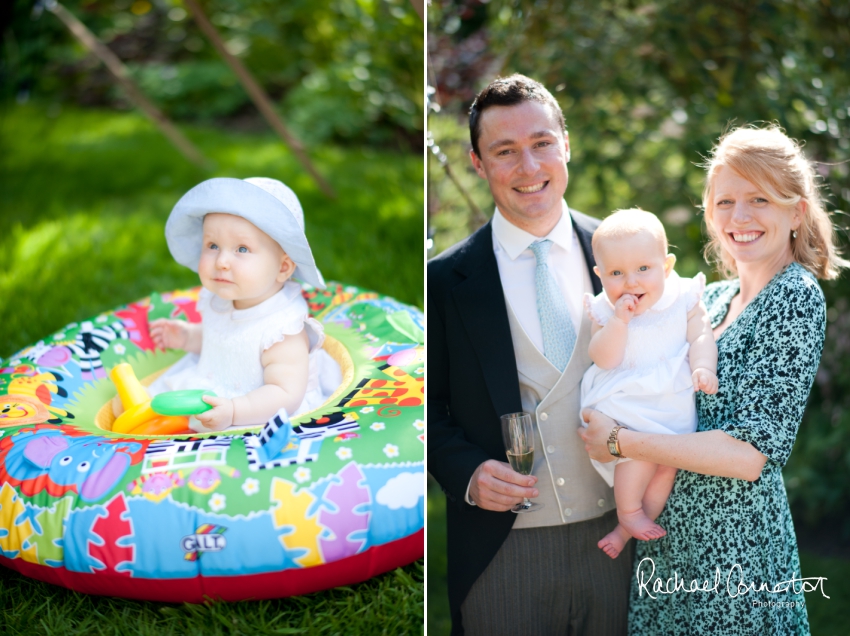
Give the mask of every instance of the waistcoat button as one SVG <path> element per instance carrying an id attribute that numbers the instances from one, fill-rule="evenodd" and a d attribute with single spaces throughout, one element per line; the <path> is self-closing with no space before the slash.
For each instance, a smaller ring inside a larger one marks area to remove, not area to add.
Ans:
<path id="1" fill-rule="evenodd" d="M 542 421 L 547 421 L 548 419 L 548 414 L 544 412 L 540 414 L 539 419 Z"/>
<path id="2" fill-rule="evenodd" d="M 566 483 L 565 482 L 564 478 L 558 478 L 556 481 L 556 482 L 558 486 L 562 486 Z"/>

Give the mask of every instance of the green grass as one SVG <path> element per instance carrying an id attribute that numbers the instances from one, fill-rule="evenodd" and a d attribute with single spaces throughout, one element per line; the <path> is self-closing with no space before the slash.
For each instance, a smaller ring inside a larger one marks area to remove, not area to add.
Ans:
<path id="1" fill-rule="evenodd" d="M 421 307 L 423 303 L 423 158 L 359 148 L 311 148 L 316 164 L 338 192 L 337 200 L 327 200 L 275 136 L 236 133 L 214 128 L 184 127 L 186 133 L 218 167 L 208 174 L 187 163 L 142 116 L 132 113 L 67 110 L 50 119 L 45 105 L 0 106 L 0 359 L 67 325 L 155 292 L 199 284 L 195 273 L 174 263 L 165 243 L 163 227 L 173 205 L 190 188 L 210 176 L 266 176 L 281 179 L 297 192 L 304 208 L 308 237 L 325 278 L 360 285 Z M 421 633 L 424 614 L 424 575 L 421 561 L 362 584 L 303 597 L 271 601 L 182 606 L 86 596 L 28 579 L 0 566 L 0 634 L 267 634 L 384 634 Z"/>
<path id="2" fill-rule="evenodd" d="M 202 605 L 153 603 L 85 595 L 23 577 L 6 568 L 0 567 L 0 631 L 4 636 L 53 634 L 89 636 L 112 634 L 200 635 L 310 634 L 333 635 L 338 634 L 389 635 L 422 633 L 424 603 L 423 594 L 423 566 L 421 561 L 360 584 L 306 596 L 277 600 L 209 603 Z"/>
<path id="3" fill-rule="evenodd" d="M 427 623 L 429 636 L 450 634 L 451 623 L 446 575 L 447 571 L 446 542 L 446 499 L 436 481 L 429 474 L 427 496 L 427 562 L 428 576 L 427 587 L 428 609 Z"/>
<path id="4" fill-rule="evenodd" d="M 173 262 L 162 232 L 170 210 L 183 193 L 206 178 L 264 176 L 281 179 L 297 192 L 304 208 L 308 237 L 324 278 L 357 284 L 421 307 L 423 303 L 423 158 L 362 148 L 323 147 L 310 150 L 318 167 L 337 191 L 337 200 L 325 198 L 276 136 L 233 133 L 214 128 L 184 127 L 186 133 L 218 167 L 208 174 L 190 165 L 140 114 L 68 110 L 51 119 L 45 106 L 29 105 L 0 109 L 0 299 L 0 357 L 5 357 L 61 327 L 156 291 L 197 284 L 197 275 Z"/>
<path id="5" fill-rule="evenodd" d="M 843 636 L 848 633 L 846 609 L 850 603 L 850 560 L 823 557 L 807 552 L 800 552 L 802 577 L 826 577 L 823 588 L 828 599 L 823 597 L 819 590 L 806 594 L 806 603 L 812 636 Z M 429 636 L 447 636 L 451 627 L 447 593 L 446 572 L 446 505 L 445 498 L 436 482 L 429 475 L 427 510 L 427 535 L 428 557 L 427 561 L 428 631 Z"/>

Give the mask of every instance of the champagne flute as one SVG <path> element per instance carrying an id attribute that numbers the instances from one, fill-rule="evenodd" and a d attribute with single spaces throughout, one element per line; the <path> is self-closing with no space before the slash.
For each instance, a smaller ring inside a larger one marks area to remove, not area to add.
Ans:
<path id="1" fill-rule="evenodd" d="M 503 440 L 510 465 L 517 472 L 523 475 L 531 475 L 533 467 L 535 438 L 531 415 L 523 412 L 501 415 L 501 424 Z M 543 504 L 532 502 L 525 497 L 523 502 L 518 504 L 510 510 L 515 513 L 523 513 L 533 511 L 542 508 Z"/>

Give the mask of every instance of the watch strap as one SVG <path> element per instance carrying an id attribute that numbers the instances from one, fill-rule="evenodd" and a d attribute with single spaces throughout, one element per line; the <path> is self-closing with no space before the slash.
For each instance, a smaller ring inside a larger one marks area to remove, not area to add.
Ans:
<path id="1" fill-rule="evenodd" d="M 623 458 L 624 456 L 620 449 L 618 437 L 619 430 L 626 427 L 617 424 L 612 430 L 607 441 L 609 453 L 613 456 L 619 458 Z"/>

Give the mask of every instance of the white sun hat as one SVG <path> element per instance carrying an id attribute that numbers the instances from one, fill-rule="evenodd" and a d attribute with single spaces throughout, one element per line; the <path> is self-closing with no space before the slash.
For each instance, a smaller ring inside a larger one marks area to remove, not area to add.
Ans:
<path id="1" fill-rule="evenodd" d="M 234 178 L 215 178 L 204 181 L 187 192 L 175 205 L 166 224 L 165 233 L 168 247 L 177 262 L 197 272 L 202 249 L 203 219 L 208 213 L 226 213 L 244 218 L 275 240 L 297 266 L 293 276 L 319 289 L 325 289 L 324 279 L 317 267 L 305 234 L 303 210 L 295 193 L 280 181 L 267 178 L 255 177 L 242 180 Z"/>

